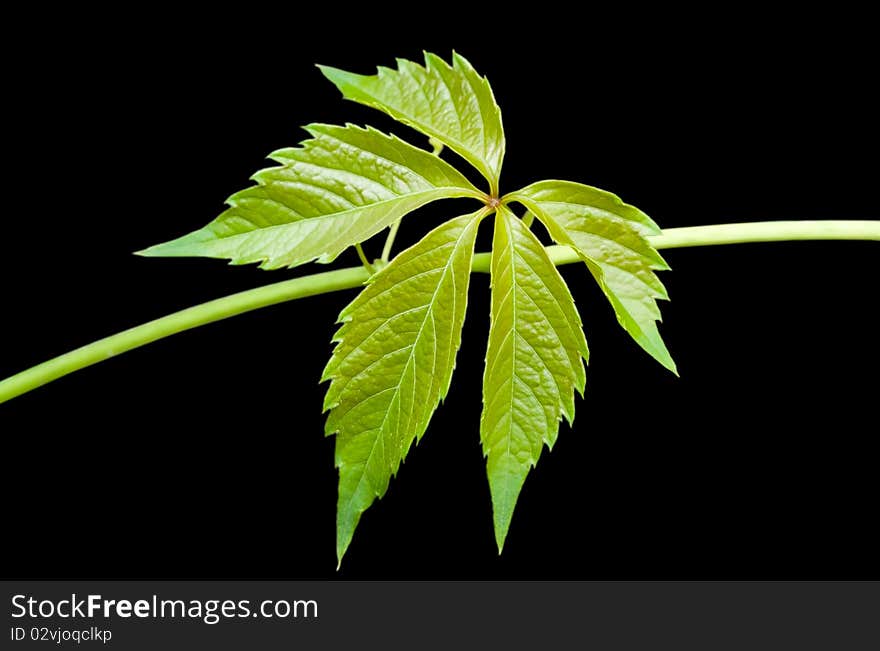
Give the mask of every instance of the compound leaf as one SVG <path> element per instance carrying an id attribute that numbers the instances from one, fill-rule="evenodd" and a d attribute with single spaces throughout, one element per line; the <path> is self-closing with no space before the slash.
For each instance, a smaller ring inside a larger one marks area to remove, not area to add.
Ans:
<path id="1" fill-rule="evenodd" d="M 360 75 L 325 66 L 319 66 L 324 75 L 337 86 L 345 98 L 376 108 L 447 146 L 471 163 L 490 181 L 493 193 L 497 191 L 501 165 L 505 149 L 505 141 L 500 111 L 487 80 L 476 72 L 468 61 L 456 53 L 451 66 L 435 54 L 425 53 L 425 66 L 403 59 L 397 59 L 398 70 L 380 67 L 377 74 L 372 76 Z"/>
<path id="2" fill-rule="evenodd" d="M 537 216 L 557 243 L 570 246 L 578 252 L 614 308 L 618 321 L 640 346 L 665 367 L 675 373 L 676 367 L 658 331 L 657 324 L 661 317 L 656 299 L 669 299 L 666 290 L 654 271 L 670 268 L 645 237 L 660 232 L 659 227 L 645 214 L 636 208 L 626 204 L 613 194 L 578 183 L 552 180 L 535 183 L 512 195 Z"/>
<path id="3" fill-rule="evenodd" d="M 455 218 L 434 229 L 415 245 L 396 256 L 340 314 L 341 325 L 334 339 L 337 345 L 321 379 L 331 381 L 323 407 L 330 411 L 326 424 L 326 434 L 336 434 L 336 464 L 339 469 L 339 489 L 337 515 L 337 554 L 341 561 L 363 511 L 376 499 L 383 495 L 414 440 L 422 436 L 435 409 L 448 390 L 460 340 L 477 227 L 486 211 Z"/>
<path id="4" fill-rule="evenodd" d="M 266 269 L 296 266 L 316 259 L 323 263 L 332 261 L 346 248 L 367 239 L 409 212 L 431 201 L 445 197 L 478 196 L 478 192 L 466 178 L 444 161 L 395 137 L 367 127 L 316 125 L 305 128 L 312 137 L 297 148 L 280 149 L 269 156 L 281 165 L 259 171 L 251 178 L 259 184 L 231 196 L 227 201 L 230 207 L 206 227 L 174 240 L 151 247 L 140 253 L 149 256 L 203 256 L 230 259 L 232 264 L 259 262 Z"/>
<path id="5" fill-rule="evenodd" d="M 481 420 L 481 435 L 493 504 L 495 534 L 499 552 L 503 546 L 517 498 L 527 474 L 537 461 L 545 443 L 551 447 L 557 438 L 559 423 L 563 415 L 570 423 L 574 416 L 574 388 L 583 393 L 585 383 L 584 360 L 588 359 L 588 351 L 579 316 L 568 288 L 537 238 L 508 208 L 501 206 L 496 217 L 491 264 L 491 321 L 483 388 L 484 405 Z"/>

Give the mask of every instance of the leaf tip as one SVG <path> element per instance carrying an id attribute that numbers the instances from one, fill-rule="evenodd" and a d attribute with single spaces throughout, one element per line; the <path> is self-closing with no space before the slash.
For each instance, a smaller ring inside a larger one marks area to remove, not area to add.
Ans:
<path id="1" fill-rule="evenodd" d="M 164 244 L 153 245 L 143 249 L 135 251 L 133 254 L 142 257 L 162 257 L 163 254 L 161 252 L 167 243 L 162 243 Z"/>
<path id="2" fill-rule="evenodd" d="M 348 545 L 347 543 L 343 546 L 337 545 L 337 563 L 336 570 L 338 573 L 341 569 L 341 566 L 343 558 L 347 550 Z"/>
<path id="3" fill-rule="evenodd" d="M 353 522 L 347 521 L 343 521 L 341 517 L 338 517 L 337 528 L 337 542 L 336 546 L 337 560 L 337 572 L 341 566 L 342 561 L 352 540 L 354 529 L 360 516 L 358 513 Z"/>
<path id="4" fill-rule="evenodd" d="M 200 251 L 198 245 L 211 239 L 211 234 L 205 232 L 205 229 L 201 229 L 192 232 L 181 237 L 151 246 L 135 252 L 135 255 L 146 257 L 181 257 L 199 255 L 204 255 L 204 252 Z"/>
<path id="5" fill-rule="evenodd" d="M 332 80 L 332 76 L 337 73 L 344 72 L 334 67 L 322 64 L 316 63 L 315 65 L 324 76 Z"/>
<path id="6" fill-rule="evenodd" d="M 513 514 L 527 471 L 520 468 L 509 467 L 499 472 L 490 472 L 490 492 L 492 496 L 494 533 L 497 547 L 501 555 L 508 534 Z"/>
<path id="7" fill-rule="evenodd" d="M 677 377 L 680 377 L 676 364 L 668 350 L 661 341 L 660 345 L 655 349 L 646 348 L 647 352 L 658 362 L 665 368 Z"/>
<path id="8" fill-rule="evenodd" d="M 503 525 L 498 522 L 496 517 L 495 530 L 495 539 L 498 552 L 498 556 L 502 555 L 508 529 L 509 525 L 509 520 Z"/>
<path id="9" fill-rule="evenodd" d="M 354 73 L 348 72 L 334 67 L 318 64 L 316 66 L 322 74 L 342 92 L 345 94 L 345 86 L 349 86 L 362 76 Z"/>
<path id="10" fill-rule="evenodd" d="M 337 524 L 337 542 L 336 546 L 337 564 L 337 572 L 341 567 L 342 561 L 352 540 L 354 528 L 355 527 L 359 516 L 355 518 L 355 522 L 343 521 L 338 515 Z"/>
<path id="11" fill-rule="evenodd" d="M 648 342 L 649 346 L 643 346 L 648 353 L 653 357 L 665 368 L 678 377 L 679 377 L 677 366 L 664 342 L 655 327 L 654 336 L 649 338 Z"/>

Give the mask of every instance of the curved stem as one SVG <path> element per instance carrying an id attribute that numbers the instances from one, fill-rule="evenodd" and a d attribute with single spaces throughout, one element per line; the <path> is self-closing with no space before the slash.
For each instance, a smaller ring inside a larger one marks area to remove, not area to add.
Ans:
<path id="1" fill-rule="evenodd" d="M 0 382 L 0 404 L 72 372 L 173 334 L 239 314 L 291 300 L 360 286 L 369 278 L 369 272 L 363 267 L 353 267 L 287 280 L 224 297 L 183 310 L 99 340 L 31 368 Z M 653 245 L 659 249 L 752 242 L 803 240 L 880 240 L 880 221 L 781 221 L 717 225 L 668 229 L 660 235 L 650 238 Z M 576 263 L 579 258 L 573 249 L 563 246 L 551 246 L 546 249 L 555 265 Z M 491 253 L 481 253 L 474 256 L 472 271 L 489 272 Z"/>
<path id="2" fill-rule="evenodd" d="M 392 248 L 397 232 L 399 228 L 401 219 L 397 219 L 390 227 L 381 255 L 381 260 L 386 263 L 390 260 Z"/>
<path id="3" fill-rule="evenodd" d="M 371 275 L 375 273 L 375 269 L 368 259 L 360 243 L 355 245 L 356 251 L 361 262 L 365 270 Z"/>
<path id="4" fill-rule="evenodd" d="M 819 221 L 781 221 L 719 224 L 715 225 L 666 229 L 661 235 L 650 238 L 652 244 L 658 249 L 680 248 L 684 247 L 729 244 L 784 241 L 823 240 L 880 240 L 880 221 L 854 220 Z"/>
<path id="5" fill-rule="evenodd" d="M 858 220 L 816 220 L 812 221 L 780 221 L 724 224 L 666 229 L 659 235 L 647 238 L 656 249 L 664 249 L 731 244 L 783 241 L 829 240 L 859 240 L 880 241 L 880 221 Z M 557 266 L 581 261 L 577 253 L 568 246 L 552 245 L 545 248 L 552 262 Z M 473 271 L 489 272 L 491 253 L 479 253 L 474 256 Z"/>
<path id="6" fill-rule="evenodd" d="M 358 266 L 301 277 L 238 293 L 195 306 L 143 324 L 99 340 L 40 364 L 0 382 L 0 403 L 32 390 L 70 373 L 173 334 L 250 311 L 295 299 L 359 286 L 367 280 L 370 274 L 364 267 Z"/>

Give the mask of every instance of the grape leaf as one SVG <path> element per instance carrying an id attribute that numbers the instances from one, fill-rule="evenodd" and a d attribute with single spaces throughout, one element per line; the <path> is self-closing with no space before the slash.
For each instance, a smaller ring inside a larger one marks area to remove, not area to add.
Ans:
<path id="1" fill-rule="evenodd" d="M 339 489 L 337 515 L 337 554 L 341 561 L 362 513 L 376 498 L 382 496 L 414 440 L 421 437 L 435 408 L 448 390 L 460 341 L 477 226 L 486 210 L 453 219 L 431 231 L 415 245 L 397 255 L 340 314 L 341 326 L 333 339 L 337 344 L 321 380 L 331 380 L 323 408 L 330 411 L 326 424 L 326 434 L 336 433 L 336 464 L 339 469 Z"/>
<path id="2" fill-rule="evenodd" d="M 491 322 L 483 386 L 484 404 L 481 420 L 481 435 L 493 504 L 495 536 L 500 553 L 503 546 L 516 501 L 528 472 L 536 464 L 544 443 L 551 447 L 557 438 L 559 423 L 563 415 L 571 424 L 574 416 L 574 388 L 582 395 L 585 383 L 584 360 L 588 359 L 587 343 L 569 290 L 538 239 L 507 207 L 501 206 L 496 217 L 491 262 Z"/>
<path id="3" fill-rule="evenodd" d="M 436 55 L 425 52 L 425 66 L 403 59 L 397 59 L 398 70 L 379 66 L 378 74 L 372 76 L 360 75 L 325 66 L 319 66 L 324 75 L 337 86 L 346 98 L 378 109 L 449 147 L 477 168 L 490 182 L 493 194 L 497 193 L 499 176 L 505 149 L 505 141 L 500 111 L 487 80 L 476 72 L 468 61 L 454 52 L 452 66 Z"/>
<path id="4" fill-rule="evenodd" d="M 660 233 L 659 227 L 645 214 L 636 208 L 624 203 L 615 195 L 583 184 L 556 180 L 536 182 L 511 196 L 524 204 L 544 224 L 555 242 L 573 247 L 586 264 L 614 308 L 618 321 L 640 346 L 665 367 L 677 375 L 676 367 L 658 331 L 657 324 L 661 317 L 656 299 L 669 299 L 666 290 L 654 271 L 670 268 L 645 237 Z"/>
<path id="5" fill-rule="evenodd" d="M 346 248 L 367 239 L 409 212 L 439 198 L 481 195 L 467 179 L 446 162 L 397 138 L 369 128 L 315 124 L 305 128 L 313 136 L 298 148 L 285 148 L 272 153 L 269 157 L 282 165 L 259 171 L 252 177 L 258 184 L 233 195 L 226 201 L 231 207 L 203 228 L 177 239 L 148 248 L 140 253 L 149 256 L 203 256 L 230 259 L 232 264 L 260 262 L 263 268 L 293 267 L 316 259 L 323 263 L 331 262 Z"/>

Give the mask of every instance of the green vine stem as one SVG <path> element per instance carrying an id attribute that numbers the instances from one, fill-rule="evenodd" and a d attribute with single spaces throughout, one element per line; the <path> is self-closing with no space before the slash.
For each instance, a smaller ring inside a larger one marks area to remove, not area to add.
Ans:
<path id="1" fill-rule="evenodd" d="M 390 228 L 381 255 L 381 261 L 385 263 L 389 262 L 394 241 L 400 225 L 400 218 L 390 226 Z"/>
<path id="2" fill-rule="evenodd" d="M 176 333 L 264 307 L 305 297 L 358 287 L 368 279 L 370 273 L 362 266 L 319 273 L 283 281 L 238 293 L 201 304 L 143 324 L 86 345 L 0 381 L 0 404 L 75 371 Z M 784 221 L 726 224 L 668 229 L 650 239 L 656 249 L 757 242 L 808 240 L 867 240 L 880 241 L 880 221 L 842 221 Z M 548 246 L 547 251 L 555 265 L 576 263 L 579 259 L 573 250 L 564 246 Z M 481 253 L 474 256 L 472 271 L 485 273 L 489 271 L 491 253 Z"/>

